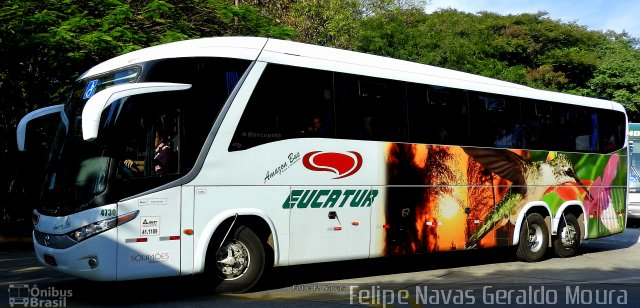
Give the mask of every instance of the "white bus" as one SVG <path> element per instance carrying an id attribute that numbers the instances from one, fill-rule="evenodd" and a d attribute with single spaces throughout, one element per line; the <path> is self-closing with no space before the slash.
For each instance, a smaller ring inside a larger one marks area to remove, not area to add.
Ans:
<path id="1" fill-rule="evenodd" d="M 640 219 L 640 145 L 640 123 L 629 123 L 629 189 L 628 212 L 628 218 Z"/>
<path id="2" fill-rule="evenodd" d="M 18 145 L 24 150 L 25 128 L 30 120 L 46 114 L 60 115 L 61 123 L 52 145 L 42 197 L 33 214 L 35 251 L 39 262 L 63 272 L 92 280 L 123 280 L 204 273 L 211 276 L 212 286 L 229 291 L 244 291 L 252 287 L 268 267 L 474 248 L 517 245 L 517 256 L 524 261 L 540 261 L 549 247 L 562 257 L 572 256 L 581 240 L 623 232 L 626 221 L 627 167 L 626 112 L 619 103 L 544 91 L 451 70 L 348 51 L 265 38 L 223 37 L 176 42 L 131 52 L 95 66 L 79 77 L 70 101 L 25 115 L 18 128 Z"/>

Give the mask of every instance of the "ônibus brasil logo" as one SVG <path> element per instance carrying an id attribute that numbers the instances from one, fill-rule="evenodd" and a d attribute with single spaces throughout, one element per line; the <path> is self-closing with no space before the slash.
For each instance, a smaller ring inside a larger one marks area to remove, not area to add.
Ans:
<path id="1" fill-rule="evenodd" d="M 333 179 L 341 179 L 353 175 L 361 168 L 363 161 L 361 154 L 354 151 L 350 151 L 346 153 L 341 153 L 317 151 L 313 151 L 304 155 L 303 160 L 303 165 L 308 169 L 314 171 L 325 171 L 334 173 L 338 176 Z"/>

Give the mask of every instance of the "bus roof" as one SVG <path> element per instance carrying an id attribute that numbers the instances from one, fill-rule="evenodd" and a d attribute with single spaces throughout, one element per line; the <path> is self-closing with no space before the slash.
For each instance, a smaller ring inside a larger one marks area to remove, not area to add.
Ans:
<path id="1" fill-rule="evenodd" d="M 624 111 L 624 107 L 616 102 L 535 89 L 521 85 L 495 79 L 443 68 L 385 57 L 332 48 L 282 40 L 254 37 L 217 37 L 182 41 L 159 45 L 135 51 L 114 58 L 99 64 L 85 72 L 77 79 L 82 79 L 142 62 L 168 58 L 193 57 L 223 57 L 253 60 L 348 73 L 420 83 L 527 98 L 558 102 Z"/>
<path id="2" fill-rule="evenodd" d="M 81 75 L 78 80 L 87 78 L 128 66 L 144 62 L 162 59 L 186 57 L 227 57 L 251 60 L 256 60 L 261 50 L 267 42 L 268 38 L 238 37 L 217 37 L 215 38 L 205 38 L 181 41 L 158 45 L 138 50 L 115 57 L 96 65 Z"/>

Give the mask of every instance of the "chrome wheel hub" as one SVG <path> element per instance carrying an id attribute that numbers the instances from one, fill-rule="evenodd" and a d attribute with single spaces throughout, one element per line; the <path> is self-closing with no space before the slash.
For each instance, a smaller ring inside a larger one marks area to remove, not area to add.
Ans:
<path id="1" fill-rule="evenodd" d="M 530 225 L 529 227 L 528 244 L 529 250 L 532 252 L 537 252 L 542 247 L 543 241 L 542 230 L 540 226 L 536 225 Z"/>
<path id="2" fill-rule="evenodd" d="M 577 241 L 577 233 L 575 227 L 572 225 L 566 225 L 563 229 L 560 235 L 561 239 L 561 242 L 564 247 L 574 247 Z"/>
<path id="3" fill-rule="evenodd" d="M 224 275 L 223 279 L 231 280 L 239 278 L 245 273 L 250 261 L 248 250 L 243 243 L 235 241 L 227 242 L 216 252 L 216 261 L 217 267 L 221 274 Z"/>

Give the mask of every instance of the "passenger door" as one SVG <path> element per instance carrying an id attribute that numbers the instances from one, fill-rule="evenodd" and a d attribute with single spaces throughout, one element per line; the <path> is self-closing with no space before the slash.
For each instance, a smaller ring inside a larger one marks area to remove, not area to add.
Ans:
<path id="1" fill-rule="evenodd" d="M 135 220 L 118 227 L 118 244 L 117 280 L 123 280 L 148 278 L 179 275 L 181 268 L 181 201 L 181 187 L 174 187 L 124 201 L 118 203 L 118 214 L 121 215 L 132 211 L 139 210 L 139 215 Z"/>
<path id="2" fill-rule="evenodd" d="M 101 115 L 99 138 L 109 142 L 109 154 L 117 164 L 113 181 L 113 193 L 118 200 L 118 215 L 135 211 L 139 211 L 136 219 L 118 227 L 117 280 L 125 280 L 179 275 L 181 270 L 181 246 L 182 186 L 165 186 L 181 177 L 179 159 L 181 151 L 180 136 L 182 121 L 178 93 L 148 93 L 146 94 L 124 97 L 106 105 Z"/>

